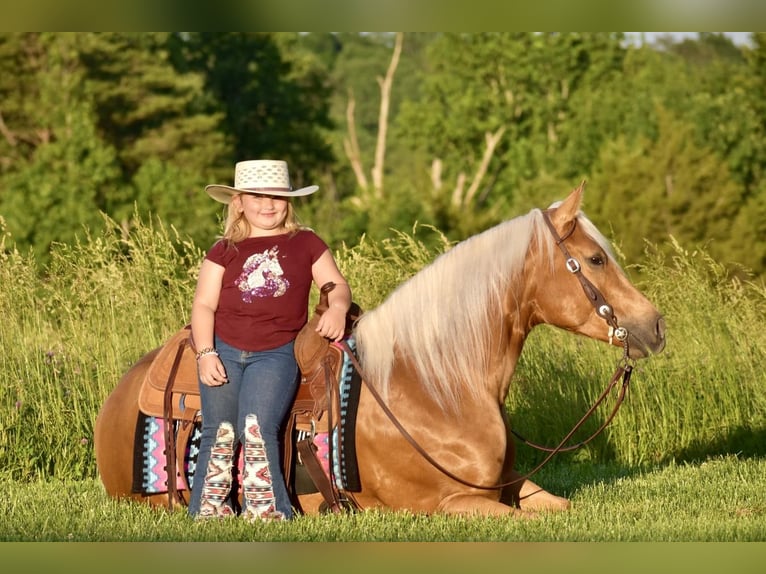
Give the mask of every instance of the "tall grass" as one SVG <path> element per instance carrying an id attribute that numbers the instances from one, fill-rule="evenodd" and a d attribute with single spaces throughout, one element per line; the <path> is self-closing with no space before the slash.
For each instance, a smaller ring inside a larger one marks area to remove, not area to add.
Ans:
<path id="1" fill-rule="evenodd" d="M 102 231 L 87 233 L 75 245 L 55 245 L 48 268 L 38 271 L 31 256 L 19 253 L 3 230 L 0 258 L 0 374 L 0 476 L 14 480 L 95 478 L 97 474 L 93 452 L 93 427 L 100 406 L 131 364 L 188 322 L 197 269 L 204 251 L 159 222 L 138 222 L 128 233 L 106 217 Z M 672 258 L 652 254 L 640 268 L 629 268 L 636 282 L 666 315 L 669 343 L 665 353 L 641 362 L 634 373 L 630 397 L 606 432 L 586 448 L 559 458 L 565 461 L 609 462 L 632 466 L 674 460 L 687 460 L 725 453 L 764 454 L 766 395 L 761 367 L 766 354 L 766 333 L 760 327 L 766 308 L 766 293 L 762 287 L 727 278 L 721 266 L 701 252 L 688 252 L 678 245 Z M 532 440 L 555 444 L 596 398 L 611 375 L 620 352 L 605 345 L 543 327 L 535 330 L 527 343 L 508 402 L 514 428 Z M 375 307 L 392 290 L 450 245 L 436 229 L 416 227 L 409 233 L 393 233 L 390 239 L 374 243 L 364 238 L 357 244 L 337 251 L 338 263 L 353 287 L 355 299 L 365 308 Z M 531 464 L 540 457 L 522 445 L 518 452 L 522 465 Z M 582 434 L 593 430 L 606 413 L 599 411 Z M 422 241 L 423 233 L 435 234 L 437 240 Z"/>
<path id="2" fill-rule="evenodd" d="M 18 479 L 55 476 L 68 477 L 94 476 L 95 468 L 92 445 L 93 425 L 101 404 L 128 367 L 144 353 L 160 344 L 172 331 L 187 323 L 194 282 L 194 274 L 202 252 L 167 227 L 139 222 L 128 235 L 111 220 L 104 219 L 104 229 L 97 235 L 88 234 L 74 245 L 54 245 L 50 266 L 39 274 L 32 259 L 16 251 L 5 234 L 0 270 L 0 311 L 4 325 L 0 332 L 0 369 L 5 383 L 0 386 L 0 471 Z"/>

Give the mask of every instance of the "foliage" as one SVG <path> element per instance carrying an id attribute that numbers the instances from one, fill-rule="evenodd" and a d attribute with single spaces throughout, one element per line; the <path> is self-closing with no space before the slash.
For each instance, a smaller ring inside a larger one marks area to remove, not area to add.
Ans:
<path id="1" fill-rule="evenodd" d="M 157 216 L 185 231 L 199 244 L 210 242 L 217 229 L 215 215 L 219 207 L 201 190 L 210 182 L 231 183 L 234 162 L 242 158 L 278 155 L 290 161 L 295 184 L 321 173 L 332 159 L 323 138 L 329 124 L 325 108 L 325 90 L 321 74 L 311 67 L 298 68 L 285 60 L 269 34 L 188 35 L 161 33 L 33 33 L 0 35 L 0 94 L 4 98 L 0 110 L 0 209 L 20 246 L 32 245 L 41 263 L 46 263 L 52 242 L 71 243 L 83 228 L 96 225 L 101 211 L 128 227 L 135 209 L 145 218 Z"/>
<path id="2" fill-rule="evenodd" d="M 407 103 L 400 118 L 400 127 L 409 145 L 426 151 L 432 159 L 442 161 L 444 168 L 436 186 L 442 197 L 436 224 L 443 228 L 458 228 L 464 238 L 489 224 L 480 214 L 498 205 L 502 210 L 514 209 L 515 191 L 522 183 L 542 174 L 560 171 L 556 159 L 572 111 L 570 102 L 579 91 L 590 91 L 601 79 L 619 72 L 624 50 L 620 46 L 620 35 L 592 34 L 517 33 L 448 34 L 438 38 L 427 48 L 431 67 L 424 79 L 424 99 Z M 477 168 L 489 146 L 489 137 L 498 137 L 497 148 L 491 158 L 486 176 L 472 196 L 469 186 L 477 176 Z M 502 213 L 493 213 L 494 223 L 502 219 Z M 566 188 L 555 193 L 565 194 Z"/>
<path id="3" fill-rule="evenodd" d="M 40 49 L 45 51 L 46 66 L 34 71 L 40 107 L 34 114 L 38 133 L 43 142 L 13 165 L 13 169 L 4 180 L 6 190 L 0 202 L 8 224 L 22 244 L 32 246 L 40 261 L 45 262 L 53 241 L 71 242 L 82 227 L 91 227 L 98 223 L 98 206 L 109 202 L 105 198 L 116 181 L 117 175 L 114 149 L 97 139 L 93 103 L 83 85 L 82 76 L 76 61 L 76 37 L 50 34 L 39 38 Z"/>
<path id="4" fill-rule="evenodd" d="M 273 154 L 288 161 L 292 167 L 292 178 L 296 186 L 302 186 L 312 170 L 323 167 L 331 159 L 319 128 L 329 128 L 326 106 L 327 89 L 319 70 L 313 66 L 303 66 L 301 76 L 294 73 L 292 63 L 282 55 L 280 47 L 270 34 L 256 33 L 210 33 L 196 32 L 174 37 L 173 45 L 179 57 L 179 66 L 203 74 L 206 97 L 214 100 L 216 110 L 223 114 L 222 130 L 233 142 L 232 158 L 239 159 Z M 231 178 L 230 167 L 222 175 Z"/>
<path id="5" fill-rule="evenodd" d="M 451 240 L 460 240 L 509 216 L 560 199 L 583 179 L 591 181 L 590 192 L 611 202 L 610 208 L 590 200 L 601 227 L 612 227 L 626 255 L 642 257 L 643 242 L 670 232 L 685 244 L 705 244 L 718 261 L 746 266 L 758 277 L 766 272 L 766 248 L 763 241 L 764 167 L 766 163 L 764 33 L 753 33 L 750 46 L 736 46 L 722 34 L 708 33 L 678 42 L 662 37 L 656 45 L 627 43 L 621 33 L 407 33 L 393 82 L 387 126 L 380 125 L 380 83 L 392 58 L 393 35 L 382 33 L 7 33 L 0 36 L 0 210 L 20 246 L 31 246 L 44 266 L 52 242 L 69 243 L 102 212 L 129 228 L 134 210 L 146 219 L 157 216 L 189 234 L 198 245 L 208 244 L 217 231 L 219 207 L 201 191 L 207 183 L 231 181 L 233 161 L 249 157 L 283 157 L 290 162 L 294 184 L 319 183 L 323 192 L 301 201 L 301 212 L 336 246 L 357 243 L 362 235 L 378 241 L 418 223 L 436 226 Z M 361 170 L 370 171 L 381 132 L 387 127 L 384 195 L 365 202 L 345 147 L 354 126 Z"/>
<path id="6" fill-rule="evenodd" d="M 671 235 L 682 239 L 689 245 L 705 247 L 722 262 L 732 249 L 728 239 L 736 235 L 735 220 L 741 201 L 742 189 L 733 182 L 725 165 L 717 161 L 713 151 L 695 146 L 692 126 L 673 119 L 665 109 L 658 107 L 655 111 L 658 132 L 654 138 L 630 144 L 623 136 L 603 145 L 599 171 L 595 172 L 588 188 L 586 210 L 598 227 L 613 229 L 613 239 L 620 247 L 628 260 L 635 261 L 643 255 L 643 246 L 630 238 L 641 237 L 651 241 Z"/>

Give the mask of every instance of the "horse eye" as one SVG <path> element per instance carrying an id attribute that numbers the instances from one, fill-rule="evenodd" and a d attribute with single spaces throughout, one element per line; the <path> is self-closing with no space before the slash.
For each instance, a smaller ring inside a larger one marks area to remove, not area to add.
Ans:
<path id="1" fill-rule="evenodd" d="M 604 258 L 600 255 L 594 255 L 589 258 L 590 263 L 594 266 L 601 266 L 605 264 L 605 262 Z"/>

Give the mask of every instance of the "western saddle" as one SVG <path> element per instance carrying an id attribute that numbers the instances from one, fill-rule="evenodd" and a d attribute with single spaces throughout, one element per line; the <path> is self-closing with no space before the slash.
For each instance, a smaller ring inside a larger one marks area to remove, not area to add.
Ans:
<path id="1" fill-rule="evenodd" d="M 320 316 L 328 307 L 328 295 L 335 287 L 334 282 L 321 286 L 319 301 L 311 318 L 299 333 L 295 341 L 295 354 L 301 374 L 301 380 L 283 433 L 285 478 L 294 503 L 299 507 L 295 486 L 296 454 L 317 490 L 322 494 L 328 509 L 337 512 L 348 504 L 319 462 L 316 447 L 312 441 L 314 432 L 328 432 L 337 424 L 339 411 L 337 382 L 343 359 L 343 351 L 315 331 Z M 138 404 L 139 410 L 146 415 L 163 419 L 169 508 L 177 504 L 188 505 L 188 493 L 177 487 L 177 474 L 183 475 L 186 450 L 196 424 L 201 421 L 201 402 L 199 393 L 195 346 L 192 339 L 190 325 L 172 335 L 159 350 L 147 371 L 139 391 Z M 350 335 L 355 322 L 363 312 L 356 303 L 352 303 L 346 319 L 346 337 Z M 296 441 L 294 436 L 300 431 L 304 438 Z"/>

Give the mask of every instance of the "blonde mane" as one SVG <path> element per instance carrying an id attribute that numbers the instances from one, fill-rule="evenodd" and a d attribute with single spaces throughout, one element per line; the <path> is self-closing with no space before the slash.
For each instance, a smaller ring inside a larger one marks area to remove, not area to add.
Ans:
<path id="1" fill-rule="evenodd" d="M 493 356 L 497 352 L 498 332 L 502 325 L 505 298 L 512 295 L 511 290 L 523 284 L 519 277 L 532 240 L 540 253 L 547 253 L 549 264 L 553 266 L 553 242 L 543 220 L 541 210 L 535 209 L 525 215 L 503 222 L 458 244 L 395 289 L 380 306 L 365 313 L 355 327 L 355 337 L 361 362 L 367 378 L 386 398 L 396 352 L 409 361 L 424 389 L 445 410 L 457 411 L 462 393 L 481 394 L 483 382 L 490 383 L 489 367 Z M 581 213 L 578 218 L 584 230 L 610 253 L 608 242 Z"/>
<path id="2" fill-rule="evenodd" d="M 395 289 L 380 306 L 365 313 L 356 326 L 355 336 L 361 361 L 367 377 L 385 398 L 396 351 L 408 359 L 427 392 L 445 409 L 456 409 L 463 391 L 478 394 L 481 389 L 476 387 L 484 378 L 496 340 L 496 328 L 500 327 L 504 296 L 517 279 L 532 238 L 546 235 L 535 232 L 544 225 L 539 209 L 528 214 L 499 224 L 458 244 Z"/>

